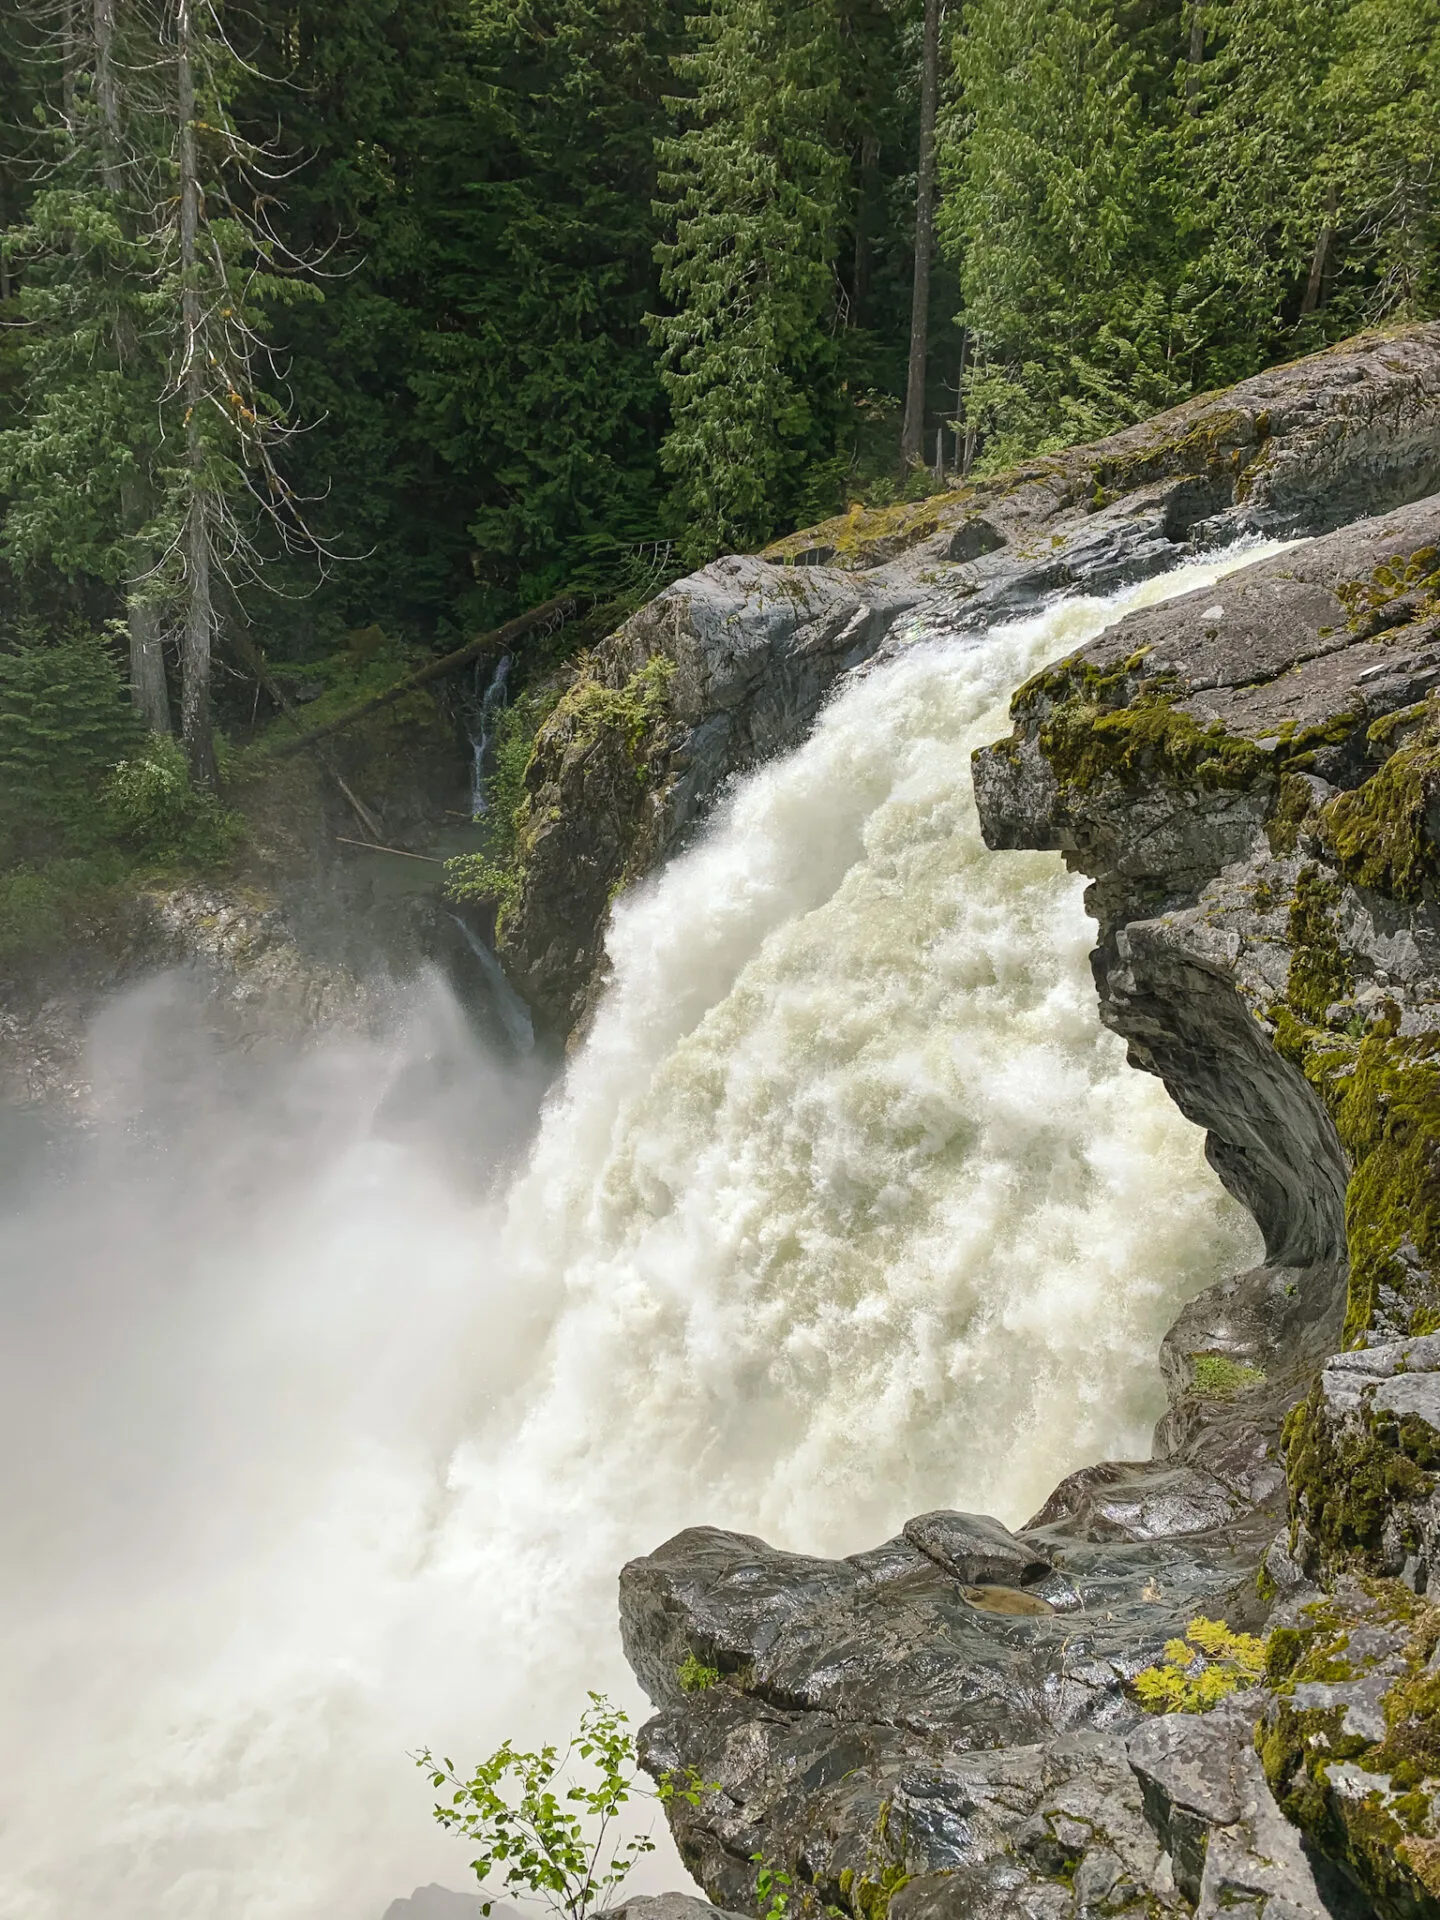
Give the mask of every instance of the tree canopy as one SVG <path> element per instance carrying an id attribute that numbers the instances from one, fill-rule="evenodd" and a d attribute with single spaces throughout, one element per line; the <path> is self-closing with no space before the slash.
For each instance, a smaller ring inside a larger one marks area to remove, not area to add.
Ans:
<path id="1" fill-rule="evenodd" d="M 938 200 L 926 329 L 911 326 L 923 59 L 925 0 L 245 0 L 15 0 L 0 33 L 0 652 L 46 647 L 83 625 L 110 654 L 145 728 L 184 730 L 193 770 L 210 779 L 208 653 L 245 625 L 278 663 L 323 660 L 370 626 L 424 658 L 561 591 L 611 596 L 861 500 L 876 503 L 1115 426 L 1358 328 L 1439 312 L 1440 0 L 947 0 L 939 30 Z M 899 454 L 911 336 L 927 341 L 919 465 Z M 240 670 L 216 684 L 220 723 L 249 684 Z"/>

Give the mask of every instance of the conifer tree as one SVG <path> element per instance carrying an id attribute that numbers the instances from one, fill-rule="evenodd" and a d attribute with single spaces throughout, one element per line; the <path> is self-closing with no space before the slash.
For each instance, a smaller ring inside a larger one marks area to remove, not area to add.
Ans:
<path id="1" fill-rule="evenodd" d="M 960 268 L 966 324 L 984 363 L 968 384 L 967 415 L 988 437 L 987 461 L 994 465 L 1035 450 L 1097 435 L 1168 403 L 1186 389 L 1185 325 L 1165 263 L 1167 220 L 1158 128 L 1146 114 L 1139 84 L 1140 54 L 1103 0 L 969 0 L 953 51 L 957 70 L 956 104 L 945 118 L 944 157 L 948 198 L 940 219 L 942 241 Z"/>
<path id="2" fill-rule="evenodd" d="M 828 136 L 841 89 L 841 43 L 833 0 L 716 0 L 710 12 L 691 22 L 696 45 L 675 63 L 687 93 L 672 102 L 676 132 L 661 143 L 660 201 L 670 236 L 658 248 L 662 288 L 673 309 L 653 321 L 673 423 L 663 447 L 692 558 L 762 543 L 782 525 L 801 488 L 807 463 L 828 451 L 833 429 L 835 351 L 829 326 L 845 164 Z"/>
<path id="3" fill-rule="evenodd" d="M 1334 214 L 1326 210 L 1333 186 L 1325 168 L 1326 128 L 1319 93 L 1334 59 L 1337 29 L 1350 0 L 1233 0 L 1232 6 L 1208 8 L 1204 64 L 1187 72 L 1187 113 L 1177 125 L 1172 169 L 1201 338 L 1194 371 L 1198 383 L 1208 385 L 1243 376 L 1281 351 L 1289 329 L 1320 302 Z"/>
<path id="4" fill-rule="evenodd" d="M 121 25 L 113 0 L 87 0 L 85 7 L 37 5 L 30 10 L 32 58 L 48 56 L 56 80 L 33 140 L 20 148 L 20 172 L 31 188 L 25 217 L 12 223 L 2 243 L 16 287 L 17 418 L 0 437 L 0 484 L 12 496 L 3 534 L 8 559 L 22 568 L 40 561 L 123 585 L 129 630 L 131 701 L 151 732 L 167 733 L 170 724 L 153 573 L 155 554 L 145 535 L 150 465 L 157 446 L 157 405 L 164 370 L 150 337 L 156 314 L 156 253 L 137 233 L 158 191 L 155 157 L 133 139 L 142 116 L 131 96 L 131 77 L 147 63 L 152 44 L 129 7 Z"/>
<path id="5" fill-rule="evenodd" d="M 276 467 L 275 449 L 291 432 L 273 389 L 275 365 L 264 331 L 266 304 L 295 295 L 268 218 L 266 156 L 236 132 L 226 103 L 236 61 L 214 0 L 129 0 L 120 33 L 114 0 L 89 0 L 86 12 L 62 9 L 63 60 L 50 131 L 53 157 L 23 225 L 7 235 L 7 250 L 27 263 L 19 302 L 26 324 L 20 350 L 28 397 L 17 422 L 0 435 L 0 481 L 11 496 L 4 537 L 12 557 L 125 583 L 130 612 L 132 696 L 152 731 L 169 728 L 158 625 L 162 618 L 180 641 L 182 731 L 192 776 L 213 787 L 217 776 L 211 733 L 210 680 L 220 584 L 237 588 L 258 578 L 263 556 L 257 532 L 272 550 L 316 549 L 300 503 Z"/>

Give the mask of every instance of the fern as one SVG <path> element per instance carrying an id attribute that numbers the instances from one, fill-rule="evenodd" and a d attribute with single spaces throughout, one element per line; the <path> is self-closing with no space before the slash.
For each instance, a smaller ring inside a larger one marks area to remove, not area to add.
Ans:
<path id="1" fill-rule="evenodd" d="M 1224 1623 L 1198 1616 L 1189 1622 L 1185 1639 L 1174 1638 L 1165 1644 L 1161 1662 L 1137 1674 L 1132 1684 L 1136 1696 L 1148 1712 L 1207 1712 L 1239 1689 L 1253 1685 L 1264 1675 L 1266 1650 L 1264 1639 L 1230 1630 Z"/>

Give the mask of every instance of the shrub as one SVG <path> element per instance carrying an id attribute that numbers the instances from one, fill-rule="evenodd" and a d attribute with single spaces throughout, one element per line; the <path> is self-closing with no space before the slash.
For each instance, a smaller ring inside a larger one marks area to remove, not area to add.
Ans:
<path id="1" fill-rule="evenodd" d="M 721 1683 L 721 1674 L 717 1668 L 702 1663 L 691 1651 L 676 1672 L 681 1689 L 688 1693 L 704 1691 Z"/>
<path id="2" fill-rule="evenodd" d="M 77 628 L 50 642 L 12 636 L 0 648 L 0 843 L 20 844 L 30 854 L 80 850 L 97 833 L 96 797 L 109 769 L 137 744 L 138 732 L 117 666 L 101 634 Z"/>
<path id="3" fill-rule="evenodd" d="M 695 1805 L 706 1788 L 693 1770 L 682 1777 L 668 1776 L 655 1791 L 637 1783 L 635 1752 L 627 1714 L 593 1692 L 577 1729 L 563 1753 L 550 1744 L 535 1752 L 520 1752 L 508 1741 L 464 1779 L 449 1758 L 437 1761 L 428 1748 L 414 1757 L 436 1789 L 451 1788 L 451 1799 L 433 1807 L 437 1822 L 478 1845 L 478 1854 L 470 1863 L 483 1889 L 490 1874 L 503 1867 L 503 1884 L 511 1893 L 540 1895 L 555 1913 L 579 1920 L 625 1880 L 638 1859 L 655 1848 L 648 1834 L 612 1841 L 611 1832 L 622 1807 L 634 1797 L 652 1798 L 663 1804 L 678 1796 Z M 584 1762 L 588 1780 L 570 1773 L 576 1762 Z M 483 1902 L 482 1913 L 490 1915 L 493 1897 Z"/>
<path id="4" fill-rule="evenodd" d="M 192 784 L 180 748 L 172 738 L 150 738 L 141 752 L 113 767 L 101 795 L 106 823 L 117 838 L 138 854 L 162 863 L 201 866 L 219 864 L 233 853 L 241 832 L 239 818 L 225 809 L 213 794 Z"/>

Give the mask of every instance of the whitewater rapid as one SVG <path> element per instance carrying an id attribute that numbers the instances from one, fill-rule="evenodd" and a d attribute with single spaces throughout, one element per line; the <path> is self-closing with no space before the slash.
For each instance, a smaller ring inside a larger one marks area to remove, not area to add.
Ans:
<path id="1" fill-rule="evenodd" d="M 464 1848 L 434 1831 L 406 1750 L 428 1743 L 460 1760 L 562 1731 L 595 1686 L 644 1711 L 618 1651 L 617 1567 L 686 1523 L 712 1522 L 820 1553 L 872 1546 L 918 1510 L 959 1505 L 1020 1523 L 1064 1473 L 1094 1457 L 1144 1457 L 1162 1400 L 1154 1352 L 1181 1301 L 1260 1253 L 1257 1233 L 1204 1166 L 1201 1138 L 1097 1021 L 1082 884 L 1053 855 L 987 853 L 977 826 L 968 756 L 1003 730 L 1012 687 L 1134 606 L 1214 581 L 1253 550 L 1099 601 L 1075 601 L 980 640 L 927 633 L 837 695 L 802 748 L 737 785 L 696 847 L 617 906 L 609 944 L 614 975 L 591 1034 L 535 1122 L 535 1082 L 485 1057 L 438 980 L 415 987 L 381 1040 L 335 1036 L 304 1059 L 251 1075 L 207 1049 L 180 982 L 152 982 L 107 1009 L 93 1041 L 103 1115 L 83 1153 L 7 1192 L 0 1230 L 0 1497 L 10 1575 L 0 1596 L 0 1917 L 30 1920 L 369 1920 L 421 1881 L 465 1886 Z M 663 1852 L 646 1884 L 684 1884 Z"/>

